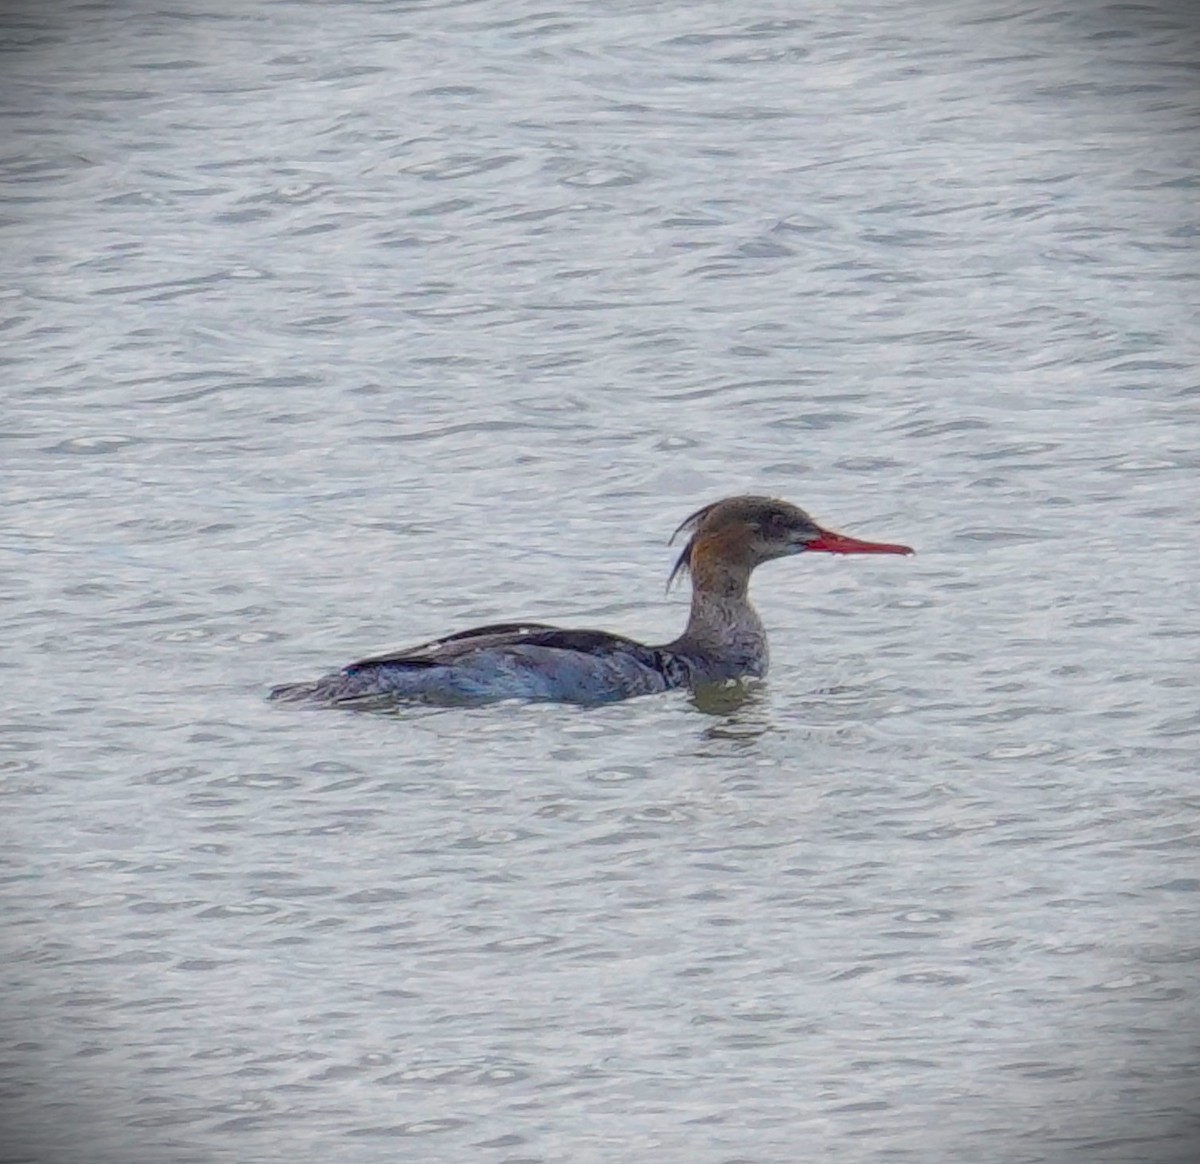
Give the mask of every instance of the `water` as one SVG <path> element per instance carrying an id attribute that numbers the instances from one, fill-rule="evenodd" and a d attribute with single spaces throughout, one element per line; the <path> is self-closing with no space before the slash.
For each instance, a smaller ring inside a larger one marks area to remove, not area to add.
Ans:
<path id="1" fill-rule="evenodd" d="M 0 1042 L 6 1162 L 483 1161 L 1192 1161 L 1197 1108 L 1197 526 L 1196 18 L 1183 5 L 825 4 L 238 3 L 61 5 L 7 11 L 3 90 L 3 559 L 5 998 Z M 379 649 L 489 620 L 526 616 L 669 638 L 683 621 L 682 597 L 663 594 L 669 529 L 699 504 L 745 488 L 784 495 L 845 532 L 917 546 L 918 558 L 777 562 L 755 580 L 775 659 L 765 687 L 698 706 L 683 694 L 595 710 L 513 706 L 367 717 L 267 705 L 264 690 Z"/>

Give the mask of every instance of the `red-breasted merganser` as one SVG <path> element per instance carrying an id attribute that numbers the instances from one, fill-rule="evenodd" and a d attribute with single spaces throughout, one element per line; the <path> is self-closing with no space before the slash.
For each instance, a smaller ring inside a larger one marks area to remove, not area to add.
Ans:
<path id="1" fill-rule="evenodd" d="M 270 698 L 278 700 L 309 700 L 329 705 L 357 705 L 410 701 L 440 704 L 476 703 L 512 699 L 600 704 L 640 695 L 765 675 L 769 664 L 765 628 L 748 598 L 749 575 L 761 563 L 803 552 L 913 554 L 908 546 L 863 541 L 821 528 L 806 512 L 786 502 L 759 496 L 738 496 L 711 503 L 692 514 L 674 531 L 691 533 L 667 584 L 683 573 L 692 577 L 690 618 L 681 636 L 663 645 L 651 646 L 605 631 L 562 628 L 534 622 L 510 622 L 467 630 L 409 648 L 360 660 L 314 681 L 275 687 Z"/>

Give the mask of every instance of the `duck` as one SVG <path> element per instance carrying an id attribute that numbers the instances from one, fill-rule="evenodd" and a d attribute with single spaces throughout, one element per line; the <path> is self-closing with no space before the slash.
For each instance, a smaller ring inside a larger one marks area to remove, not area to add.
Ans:
<path id="1" fill-rule="evenodd" d="M 284 684 L 271 689 L 270 700 L 340 707 L 407 703 L 458 705 L 517 700 L 595 705 L 685 688 L 693 689 L 766 676 L 770 662 L 766 630 L 748 595 L 751 575 L 760 565 L 782 558 L 811 553 L 913 555 L 909 546 L 861 540 L 820 526 L 806 511 L 786 501 L 766 496 L 738 495 L 707 504 L 686 517 L 671 536 L 688 535 L 666 584 L 686 578 L 691 582 L 691 607 L 683 633 L 661 645 L 649 645 L 610 631 L 564 627 L 529 620 L 498 623 L 460 631 L 410 647 L 366 657 L 311 681 Z"/>

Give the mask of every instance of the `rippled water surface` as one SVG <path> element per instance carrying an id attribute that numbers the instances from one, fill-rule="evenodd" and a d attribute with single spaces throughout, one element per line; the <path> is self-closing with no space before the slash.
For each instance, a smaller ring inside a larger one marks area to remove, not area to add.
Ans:
<path id="1" fill-rule="evenodd" d="M 6 1164 L 427 1161 L 784 1164 L 812 1161 L 1194 1161 L 1200 1136 L 1198 658 L 1197 24 L 1187 4 L 978 3 L 584 3 L 138 2 L 6 7 L 0 150 L 2 556 L 4 981 L 0 1066 Z M 769 682 L 713 702 L 668 695 L 597 710 L 519 705 L 359 716 L 266 704 L 265 689 L 378 649 L 486 621 L 526 616 L 668 639 L 680 628 L 685 597 L 664 594 L 668 532 L 698 504 L 744 489 L 784 495 L 847 533 L 916 545 L 917 559 L 788 560 L 755 579 L 775 658 Z"/>

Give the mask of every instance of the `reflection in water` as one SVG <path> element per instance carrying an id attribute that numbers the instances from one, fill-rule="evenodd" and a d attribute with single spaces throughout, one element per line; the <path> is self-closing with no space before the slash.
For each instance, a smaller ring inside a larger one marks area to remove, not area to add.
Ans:
<path id="1" fill-rule="evenodd" d="M 758 680 L 747 680 L 700 687 L 693 690 L 690 702 L 700 713 L 717 718 L 717 722 L 708 727 L 703 734 L 707 740 L 745 740 L 759 737 L 777 726 L 770 716 L 770 706 L 765 685 Z"/>

